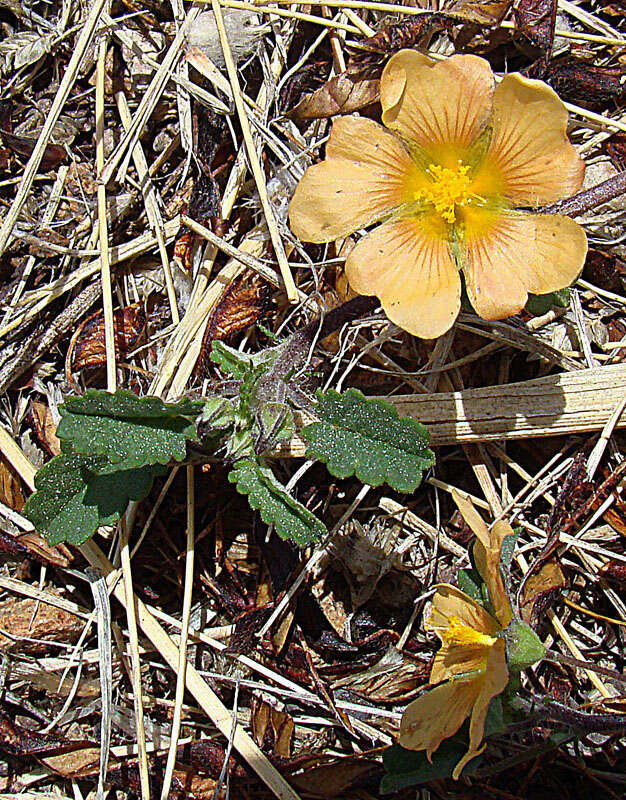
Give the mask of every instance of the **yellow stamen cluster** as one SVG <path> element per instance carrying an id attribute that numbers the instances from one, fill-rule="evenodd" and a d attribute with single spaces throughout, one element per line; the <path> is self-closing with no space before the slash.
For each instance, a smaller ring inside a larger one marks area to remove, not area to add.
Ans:
<path id="1" fill-rule="evenodd" d="M 471 179 L 468 175 L 469 167 L 459 162 L 459 166 L 455 170 L 435 164 L 430 164 L 427 171 L 433 182 L 425 189 L 417 192 L 415 199 L 426 203 L 433 204 L 436 210 L 447 223 L 454 224 L 456 219 L 454 207 L 464 205 L 469 202 L 474 195 L 470 190 L 471 186 Z"/>
<path id="2" fill-rule="evenodd" d="M 480 632 L 469 626 L 465 625 L 455 616 L 451 616 L 448 620 L 449 624 L 447 629 L 442 632 L 441 636 L 448 644 L 465 645 L 477 644 L 475 645 L 492 646 L 498 640 L 486 634 Z"/>

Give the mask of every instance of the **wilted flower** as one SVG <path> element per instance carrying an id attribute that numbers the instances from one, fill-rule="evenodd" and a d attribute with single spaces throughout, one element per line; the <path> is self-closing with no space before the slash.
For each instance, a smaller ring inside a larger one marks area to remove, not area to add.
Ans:
<path id="1" fill-rule="evenodd" d="M 434 338 L 450 328 L 460 309 L 462 270 L 469 299 L 480 317 L 497 320 L 518 312 L 526 304 L 528 293 L 544 294 L 566 287 L 576 278 L 584 262 L 587 246 L 585 233 L 577 223 L 564 216 L 515 211 L 515 207 L 534 208 L 570 196 L 581 187 L 585 166 L 566 137 L 567 111 L 555 92 L 543 82 L 508 74 L 497 87 L 488 61 L 472 55 L 456 55 L 437 63 L 413 50 L 402 50 L 389 59 L 381 78 L 382 121 L 389 131 L 370 120 L 353 115 L 335 120 L 323 162 L 308 168 L 289 206 L 292 230 L 304 241 L 328 242 L 378 222 L 382 222 L 353 248 L 346 262 L 347 278 L 358 293 L 378 296 L 390 320 L 422 338 Z"/>
<path id="2" fill-rule="evenodd" d="M 471 503 L 455 492 L 453 497 L 465 519 L 477 537 L 473 552 L 476 566 L 486 586 L 493 615 L 458 588 L 445 584 L 439 585 L 432 601 L 432 613 L 426 625 L 441 638 L 442 645 L 435 658 L 430 678 L 430 684 L 441 684 L 423 694 L 408 706 L 402 718 L 399 742 L 406 749 L 425 750 L 429 759 L 444 739 L 456 733 L 466 718 L 470 717 L 468 752 L 455 767 L 452 777 L 457 778 L 465 765 L 480 752 L 487 712 L 492 699 L 502 693 L 509 681 L 509 667 L 520 668 L 538 660 L 545 652 L 534 633 L 522 623 L 514 619 L 500 569 L 502 543 L 514 532 L 506 522 L 497 522 L 490 531 Z M 515 655 L 514 663 L 507 665 L 507 654 L 511 663 L 511 649 Z"/>

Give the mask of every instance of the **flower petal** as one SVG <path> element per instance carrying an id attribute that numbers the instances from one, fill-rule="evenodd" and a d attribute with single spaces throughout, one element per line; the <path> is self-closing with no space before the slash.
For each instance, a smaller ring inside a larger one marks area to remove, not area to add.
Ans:
<path id="1" fill-rule="evenodd" d="M 408 200 L 409 184 L 414 183 L 417 167 L 398 138 L 373 121 L 356 116 L 346 116 L 335 120 L 326 149 L 326 159 L 308 169 L 297 187 L 289 208 L 291 228 L 300 239 L 316 243 L 327 242 L 347 235 L 378 220 L 382 215 Z"/>
<path id="2" fill-rule="evenodd" d="M 491 648 L 484 676 L 480 684 L 480 690 L 473 707 L 470 724 L 470 740 L 468 752 L 455 767 L 452 777 L 456 780 L 467 763 L 482 751 L 481 745 L 484 733 L 485 722 L 490 702 L 505 689 L 509 680 L 509 673 L 506 665 L 505 646 L 504 640 L 500 640 Z"/>
<path id="3" fill-rule="evenodd" d="M 460 623 L 482 633 L 493 636 L 500 631 L 501 627 L 496 619 L 489 614 L 484 608 L 458 588 L 448 584 L 439 584 L 432 600 L 432 612 L 427 624 L 428 628 L 437 631 L 442 630 L 448 627 L 450 617 L 457 617 Z"/>
<path id="4" fill-rule="evenodd" d="M 429 680 L 430 684 L 436 684 L 446 680 L 455 679 L 461 676 L 472 677 L 472 673 L 478 674 L 484 672 L 491 646 L 475 644 L 461 645 L 454 643 L 450 644 L 444 643 L 435 656 Z"/>
<path id="5" fill-rule="evenodd" d="M 586 166 L 567 138 L 567 110 L 555 92 L 543 81 L 528 79 L 514 73 L 505 77 L 495 91 L 493 98 L 493 136 L 484 169 L 489 170 L 491 163 L 495 164 L 502 177 L 504 195 L 513 205 L 534 207 L 556 201 L 574 194 L 581 188 Z"/>
<path id="6" fill-rule="evenodd" d="M 428 757 L 438 748 L 442 740 L 456 733 L 470 713 L 482 687 L 482 681 L 459 681 L 444 684 L 428 691 L 409 704 L 403 715 L 400 726 L 399 744 L 403 747 L 412 750 L 426 750 Z"/>
<path id="7" fill-rule="evenodd" d="M 489 542 L 486 547 L 481 541 L 477 541 L 474 546 L 473 553 L 477 570 L 485 582 L 488 590 L 490 600 L 501 626 L 505 629 L 513 617 L 510 601 L 505 589 L 500 566 L 502 545 L 507 536 L 514 536 L 514 531 L 504 520 L 497 521 L 489 532 Z"/>
<path id="8" fill-rule="evenodd" d="M 377 296 L 390 320 L 411 333 L 425 339 L 435 338 L 448 330 L 452 325 L 460 308 L 460 278 L 445 238 L 428 232 L 418 218 L 405 218 L 386 222 L 363 238 L 350 253 L 346 262 L 346 274 L 353 289 L 361 294 Z"/>
<path id="9" fill-rule="evenodd" d="M 513 529 L 504 521 L 496 522 L 491 531 L 468 498 L 456 490 L 452 490 L 452 496 L 464 519 L 478 539 L 474 544 L 473 553 L 477 569 L 487 587 L 491 602 L 498 619 L 503 628 L 507 626 L 512 617 L 510 602 L 505 589 L 500 567 L 502 543 L 507 536 L 514 535 Z"/>
<path id="10" fill-rule="evenodd" d="M 586 236 L 582 228 L 572 220 L 561 215 L 502 214 L 487 233 L 466 240 L 466 263 L 464 267 L 468 296 L 476 312 L 485 319 L 501 319 L 519 312 L 526 304 L 528 293 L 543 294 L 566 287 L 575 280 L 583 266 L 587 250 Z M 480 215 L 480 208 L 472 213 Z"/>
<path id="11" fill-rule="evenodd" d="M 407 140 L 439 158 L 438 162 L 446 166 L 444 153 L 439 152 L 441 147 L 456 161 L 460 155 L 454 149 L 467 147 L 478 137 L 490 117 L 494 82 L 493 74 L 487 60 L 471 55 L 455 55 L 441 62 L 434 62 L 414 50 L 401 50 L 390 58 L 381 76 L 382 122 Z"/>

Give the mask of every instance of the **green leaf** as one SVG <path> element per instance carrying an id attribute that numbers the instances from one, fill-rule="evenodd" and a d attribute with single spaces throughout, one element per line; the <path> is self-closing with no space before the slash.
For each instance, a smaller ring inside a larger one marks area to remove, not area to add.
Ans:
<path id="1" fill-rule="evenodd" d="M 521 532 L 521 528 L 516 528 L 513 533 L 514 534 L 505 537 L 502 543 L 500 558 L 500 566 L 506 576 L 509 573 L 516 545 Z"/>
<path id="2" fill-rule="evenodd" d="M 427 429 L 417 421 L 399 416 L 393 406 L 381 399 L 368 399 L 358 389 L 350 389 L 342 395 L 332 390 L 325 393 L 319 392 L 316 413 L 321 421 L 305 427 L 301 434 L 308 443 L 307 456 L 323 461 L 335 477 L 345 478 L 355 474 L 364 483 L 377 486 L 385 482 L 398 491 L 413 492 L 420 482 L 423 471 L 434 464 L 434 455 L 428 447 L 429 437 Z"/>
<path id="3" fill-rule="evenodd" d="M 294 435 L 296 430 L 293 413 L 290 407 L 284 403 L 276 402 L 261 403 L 256 413 L 254 429 L 258 443 L 265 450 L 269 450 L 279 442 L 291 439 Z"/>
<path id="4" fill-rule="evenodd" d="M 140 468 L 119 470 L 115 465 L 111 465 L 104 456 L 88 456 L 72 453 L 64 453 L 54 458 L 39 470 L 35 478 L 36 491 L 29 499 L 24 508 L 24 514 L 33 524 L 38 532 L 46 537 L 49 543 L 53 545 L 64 541 L 78 546 L 89 539 L 100 525 L 114 524 L 124 512 L 130 500 L 140 500 L 146 497 L 156 476 L 164 473 L 167 469 L 160 465 L 145 466 Z"/>
<path id="5" fill-rule="evenodd" d="M 209 429 L 223 430 L 234 426 L 236 418 L 236 410 L 232 402 L 224 398 L 215 396 L 205 399 L 204 406 L 199 421 L 205 423 Z"/>
<path id="6" fill-rule="evenodd" d="M 525 309 L 534 316 L 541 316 L 551 310 L 553 307 L 568 308 L 570 301 L 570 296 L 569 287 L 547 294 L 539 295 L 529 294 Z"/>
<path id="7" fill-rule="evenodd" d="M 403 748 L 399 745 L 393 745 L 383 752 L 383 762 L 386 773 L 380 782 L 380 794 L 390 794 L 409 787 L 419 786 L 431 781 L 449 778 L 452 774 L 454 768 L 468 750 L 467 737 L 457 735 L 443 741 L 438 748 L 432 755 L 432 763 L 428 760 L 425 751 L 413 751 Z M 463 775 L 470 775 L 474 773 L 482 760 L 482 756 L 477 756 L 463 769 Z"/>
<path id="8" fill-rule="evenodd" d="M 246 374 L 252 369 L 259 367 L 263 367 L 263 371 L 269 369 L 273 362 L 276 356 L 276 351 L 271 349 L 263 350 L 255 354 L 242 353 L 234 348 L 230 347 L 219 341 L 214 341 L 209 358 L 218 365 L 223 373 L 231 375 L 236 379 L 243 379 Z"/>
<path id="9" fill-rule="evenodd" d="M 62 441 L 71 443 L 72 451 L 85 455 L 105 455 L 118 469 L 133 469 L 152 464 L 166 464 L 172 459 L 180 461 L 186 457 L 186 440 L 197 438 L 195 419 L 203 410 L 203 402 L 185 399 L 177 403 L 165 403 L 157 397 L 138 397 L 128 391 L 120 390 L 113 394 L 104 391 L 89 389 L 81 397 L 68 397 L 60 408 L 62 418 L 57 429 L 57 435 Z"/>
<path id="10" fill-rule="evenodd" d="M 234 483 L 239 493 L 247 495 L 250 506 L 259 511 L 264 522 L 269 525 L 274 525 L 277 534 L 283 539 L 292 538 L 299 546 L 304 546 L 322 537 L 326 532 L 325 526 L 301 504 L 291 497 L 286 490 L 276 479 L 270 469 L 255 460 L 249 459 L 242 459 L 235 464 L 228 477 L 230 482 Z"/>
<path id="11" fill-rule="evenodd" d="M 482 585 L 482 581 L 480 576 L 476 569 L 463 569 L 458 572 L 458 588 L 478 603 L 483 603 Z"/>

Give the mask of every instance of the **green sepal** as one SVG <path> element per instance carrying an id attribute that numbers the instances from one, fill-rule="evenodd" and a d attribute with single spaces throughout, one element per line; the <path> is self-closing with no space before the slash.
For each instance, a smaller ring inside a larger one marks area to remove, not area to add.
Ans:
<path id="1" fill-rule="evenodd" d="M 520 671 L 531 666 L 544 658 L 546 653 L 545 647 L 535 632 L 525 623 L 518 619 L 513 619 L 504 632 L 506 647 L 507 664 L 513 670 Z"/>

